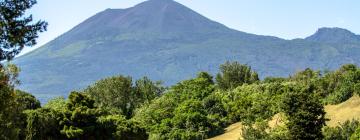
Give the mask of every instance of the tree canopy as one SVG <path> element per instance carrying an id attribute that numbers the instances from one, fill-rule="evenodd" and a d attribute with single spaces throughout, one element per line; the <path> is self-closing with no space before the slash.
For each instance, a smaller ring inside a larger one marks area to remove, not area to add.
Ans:
<path id="1" fill-rule="evenodd" d="M 241 64 L 235 61 L 236 62 L 230 62 L 228 61 L 224 64 L 220 65 L 220 73 L 218 73 L 216 77 L 216 81 L 220 89 L 232 89 L 242 85 L 246 83 L 249 84 L 259 81 L 259 78 L 257 73 L 251 70 L 251 67 L 246 65 Z"/>
<path id="2" fill-rule="evenodd" d="M 9 60 L 13 58 L 20 53 L 23 48 L 27 46 L 32 46 L 36 44 L 36 38 L 38 38 L 38 33 L 46 30 L 47 23 L 43 21 L 39 21 L 35 22 L 33 20 L 32 15 L 25 16 L 25 12 L 38 2 L 35 0 L 2 0 L 0 3 L 0 61 L 5 60 Z"/>

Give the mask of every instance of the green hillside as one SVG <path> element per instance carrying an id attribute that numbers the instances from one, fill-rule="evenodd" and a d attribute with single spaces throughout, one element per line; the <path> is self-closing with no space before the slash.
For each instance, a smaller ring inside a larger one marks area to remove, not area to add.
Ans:
<path id="1" fill-rule="evenodd" d="M 321 28 L 311 37 L 304 39 L 286 40 L 275 37 L 256 35 L 234 30 L 211 20 L 172 0 L 150 0 L 128 9 L 108 9 L 91 17 L 71 30 L 36 50 L 18 58 L 13 61 L 22 69 L 20 79 L 23 83 L 19 88 L 34 94 L 44 102 L 54 96 L 66 96 L 70 91 L 82 89 L 95 81 L 105 77 L 119 74 L 130 75 L 137 79 L 146 75 L 155 80 L 161 80 L 167 85 L 172 85 L 179 81 L 192 77 L 199 71 L 208 71 L 214 74 L 217 70 L 219 65 L 226 61 L 237 61 L 241 63 L 251 65 L 253 69 L 257 70 L 261 78 L 269 76 L 287 76 L 295 72 L 309 67 L 314 69 L 331 70 L 347 63 L 360 64 L 360 49 L 359 36 L 344 29 L 334 28 Z M 334 40 L 342 43 L 333 43 Z"/>

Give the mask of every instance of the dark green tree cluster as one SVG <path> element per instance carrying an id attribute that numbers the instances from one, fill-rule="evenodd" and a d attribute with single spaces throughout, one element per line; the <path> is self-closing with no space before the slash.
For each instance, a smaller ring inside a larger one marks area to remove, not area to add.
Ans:
<path id="1" fill-rule="evenodd" d="M 152 101 L 152 102 L 138 109 L 135 114 L 134 118 L 143 124 L 147 126 L 147 130 L 150 135 L 150 139 L 198 139 L 207 138 L 210 136 L 223 132 L 224 125 L 224 121 L 223 119 L 226 114 L 221 103 L 221 99 L 214 93 L 215 87 L 212 76 L 204 72 L 200 72 L 196 78 L 183 81 L 172 87 L 161 97 Z"/>
<path id="2" fill-rule="evenodd" d="M 231 62 L 227 61 L 225 64 L 220 65 L 220 72 L 216 77 L 217 84 L 219 87 L 219 88 L 224 90 L 231 89 L 235 88 L 244 84 L 250 84 L 259 81 L 259 78 L 257 73 L 251 70 L 251 67 L 239 63 L 235 61 L 236 62 Z"/>
<path id="3" fill-rule="evenodd" d="M 2 0 L 0 3 L 0 61 L 6 60 L 10 60 L 16 56 L 26 46 L 32 46 L 36 44 L 36 38 L 38 37 L 38 33 L 46 30 L 47 23 L 42 21 L 34 22 L 31 14 L 26 17 L 25 11 L 32 7 L 36 2 L 36 0 Z M 14 86 L 20 82 L 16 80 L 19 70 L 16 66 L 12 65 L 5 66 L 2 62 L 0 65 L 0 139 L 16 139 L 24 135 L 23 128 L 25 124 L 23 122 L 24 117 L 23 111 L 27 109 L 34 109 L 40 106 L 39 102 L 31 95 L 14 89 Z"/>
<path id="4" fill-rule="evenodd" d="M 160 96 L 165 89 L 165 88 L 161 86 L 161 82 L 154 82 L 149 79 L 150 78 L 144 77 L 141 79 L 135 81 L 135 86 L 133 83 L 131 77 L 127 77 L 119 75 L 121 76 L 116 76 L 104 79 L 97 82 L 93 85 L 88 87 L 84 92 L 89 95 L 95 100 L 95 104 L 101 108 L 117 112 L 123 115 L 130 119 L 133 115 L 133 111 L 144 103 L 148 103 L 152 100 Z"/>
<path id="5" fill-rule="evenodd" d="M 290 139 L 309 140 L 318 140 L 323 139 L 322 130 L 321 130 L 325 125 L 325 121 L 326 121 L 324 108 L 318 98 L 308 92 L 290 92 L 285 95 L 283 101 L 283 105 L 281 105 L 282 110 L 286 115 L 287 120 L 286 126 L 289 131 Z"/>
<path id="6" fill-rule="evenodd" d="M 26 120 L 25 137 L 19 139 L 125 139 L 146 139 L 147 135 L 144 128 L 143 128 L 136 122 L 132 120 L 128 120 L 125 116 L 117 114 L 112 114 L 107 111 L 95 106 L 95 101 L 87 94 L 76 92 L 72 92 L 69 96 L 69 98 L 64 106 L 55 109 L 47 107 L 26 111 L 27 120 Z"/>
<path id="7" fill-rule="evenodd" d="M 15 66 L 10 64 L 5 67 L 0 67 L 0 139 L 14 139 L 18 138 L 21 133 L 22 135 L 22 128 L 24 124 L 21 121 L 25 115 L 21 112 L 27 109 L 30 109 L 39 107 L 39 103 L 35 98 L 35 97 L 24 92 L 14 90 L 14 86 L 19 83 L 16 79 L 18 75 L 19 69 Z"/>
<path id="8" fill-rule="evenodd" d="M 339 69 L 333 72 L 330 72 L 323 77 L 322 79 L 318 82 L 322 84 L 319 89 L 320 89 L 319 93 L 324 97 L 324 103 L 329 104 L 337 104 L 347 100 L 355 94 L 359 95 L 360 81 L 360 70 L 356 65 L 350 64 L 346 64 L 348 65 L 344 65 Z"/>
<path id="9" fill-rule="evenodd" d="M 0 88 L 1 103 L 0 110 L 0 139 L 10 140 L 15 139 L 39 140 L 46 139 L 118 139 L 122 140 L 135 139 L 143 140 L 149 138 L 145 128 L 140 123 L 133 119 L 129 119 L 118 111 L 113 112 L 111 109 L 107 109 L 97 105 L 92 97 L 88 93 L 76 92 L 72 92 L 66 101 L 64 98 L 56 98 L 50 101 L 45 105 L 42 108 L 39 101 L 35 97 L 28 93 L 14 89 L 14 87 L 18 82 L 16 78 L 18 74 L 19 70 L 16 66 L 10 64 L 5 67 L 1 67 L 0 74 L 1 83 Z M 153 90 L 154 87 L 158 87 L 158 85 L 146 78 L 139 80 L 140 81 L 146 81 L 142 84 L 142 90 L 134 89 L 134 91 L 147 91 L 146 94 L 152 94 L 159 95 L 160 90 Z M 119 88 L 118 90 L 119 94 L 124 93 Z M 150 95 L 146 95 L 147 96 L 140 99 L 145 100 Z M 102 102 L 107 100 L 103 100 L 98 103 L 103 104 Z M 123 90 L 127 91 L 128 89 L 124 88 Z M 151 86 L 147 84 L 154 84 Z M 144 92 L 136 92 L 140 93 Z"/>

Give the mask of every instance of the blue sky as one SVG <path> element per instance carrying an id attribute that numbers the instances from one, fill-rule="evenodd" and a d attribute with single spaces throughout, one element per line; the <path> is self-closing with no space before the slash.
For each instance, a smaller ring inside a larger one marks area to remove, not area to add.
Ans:
<path id="1" fill-rule="evenodd" d="M 246 32 L 263 35 L 271 35 L 287 39 L 302 38 L 306 37 L 312 34 L 320 27 L 338 27 L 345 28 L 357 34 L 360 34 L 360 0 L 174 0 L 213 20 L 221 23 L 231 28 Z M 38 4 L 27 12 L 33 14 L 34 18 L 44 20 L 49 23 L 48 31 L 41 34 L 38 40 L 38 44 L 35 48 L 44 44 L 72 28 L 89 17 L 108 8 L 126 8 L 131 7 L 146 0 L 38 0 Z M 27 49 L 23 52 L 27 52 L 32 49 Z"/>

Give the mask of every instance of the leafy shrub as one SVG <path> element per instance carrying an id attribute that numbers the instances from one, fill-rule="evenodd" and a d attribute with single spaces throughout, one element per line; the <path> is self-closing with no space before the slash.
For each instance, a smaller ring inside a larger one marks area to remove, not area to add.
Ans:
<path id="1" fill-rule="evenodd" d="M 351 120 L 353 121 L 347 121 L 341 124 L 338 125 L 340 126 L 332 127 L 325 127 L 323 131 L 324 139 L 325 140 L 349 140 L 355 132 L 356 130 L 359 126 L 359 121 L 355 120 Z"/>

